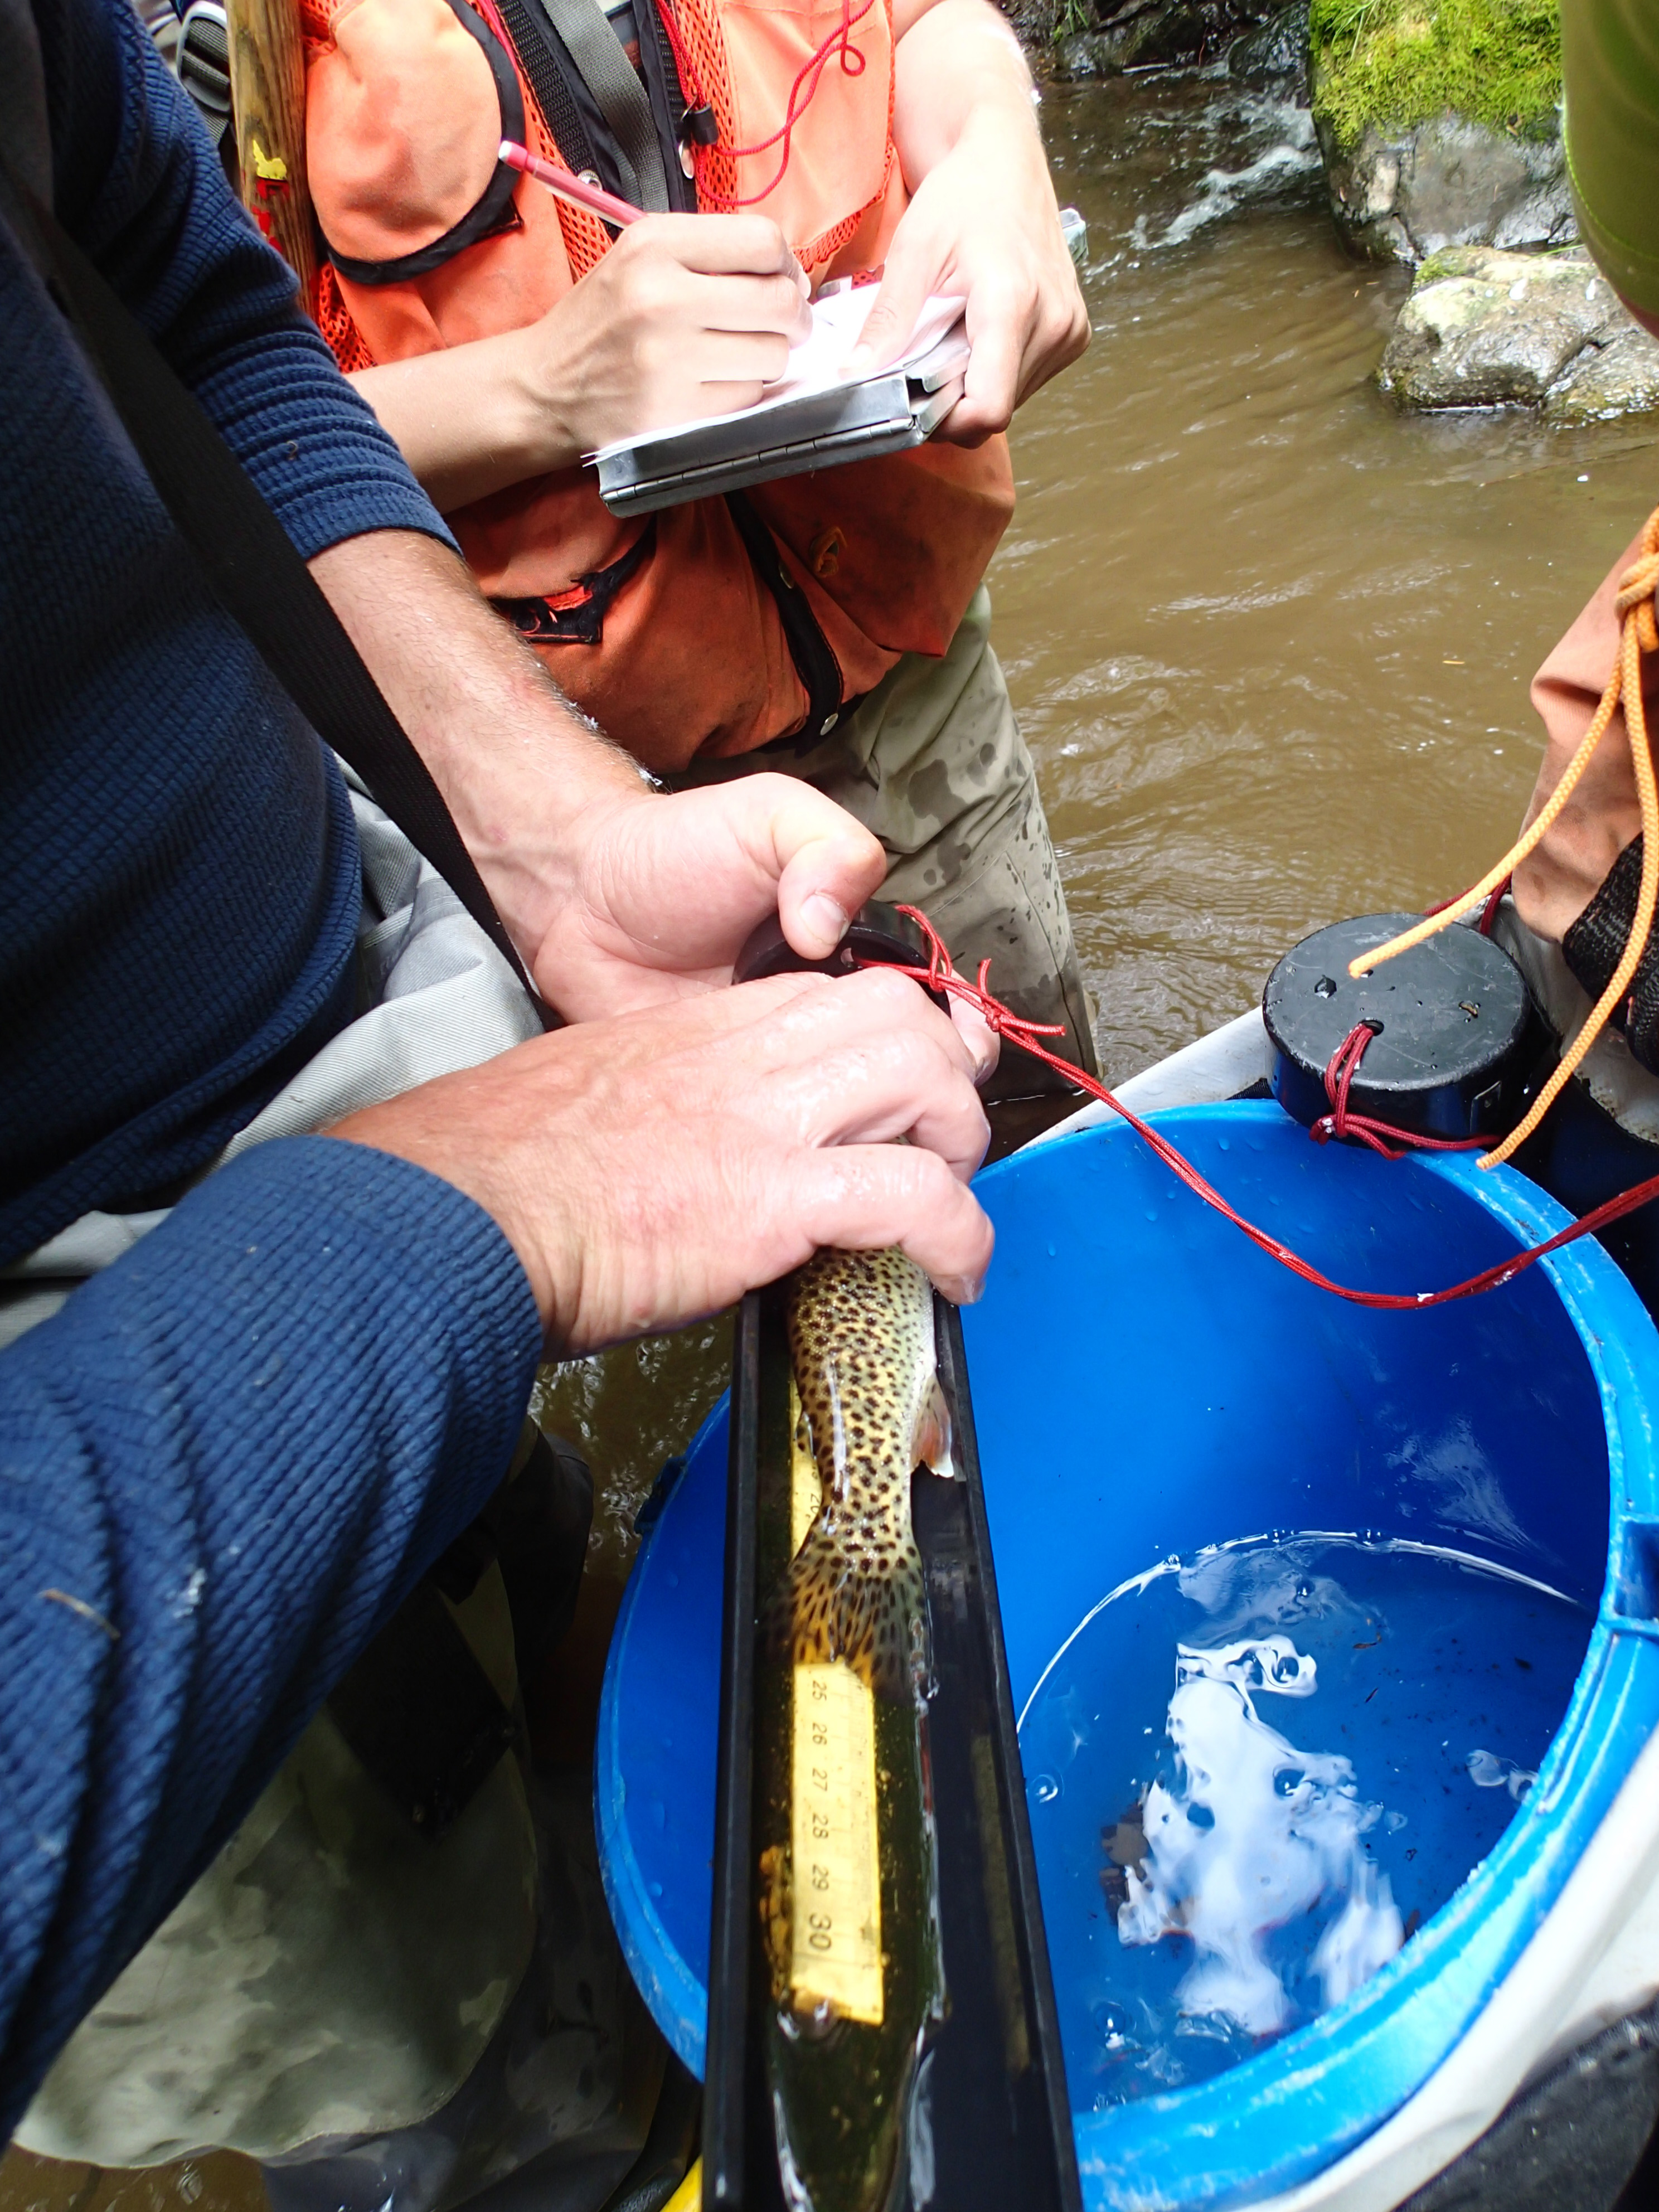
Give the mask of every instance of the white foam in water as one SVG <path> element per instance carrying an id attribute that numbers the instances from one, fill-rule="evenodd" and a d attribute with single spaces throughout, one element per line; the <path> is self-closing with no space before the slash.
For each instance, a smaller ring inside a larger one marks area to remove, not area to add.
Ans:
<path id="1" fill-rule="evenodd" d="M 1114 1585 L 1066 1638 L 1032 1690 L 1019 1728 L 1070 2088 L 1079 2109 L 1098 2109 L 1209 2081 L 1273 2040 L 1358 1996 L 1531 1804 L 1528 1794 L 1582 1662 L 1595 1612 L 1535 1577 L 1432 1543 L 1313 1530 L 1247 1537 L 1161 1561 Z"/>
<path id="2" fill-rule="evenodd" d="M 1466 1763 L 1470 1779 L 1480 1788 L 1506 1787 L 1513 1802 L 1522 1804 L 1537 1778 L 1536 1772 L 1522 1767 L 1486 1749 L 1477 1747 L 1469 1753 Z"/>
<path id="3" fill-rule="evenodd" d="M 1176 1688 L 1168 1707 L 1168 1732 L 1177 1755 L 1175 1788 L 1155 1781 L 1146 1792 L 1142 1819 L 1146 1850 L 1141 1866 L 1127 1869 L 1127 1899 L 1117 1915 L 1118 1935 L 1125 1944 L 1153 1944 L 1168 1934 L 1190 1937 L 1197 1956 L 1176 1993 L 1183 2016 L 1223 2016 L 1254 2036 L 1278 2034 L 1291 2018 L 1292 2001 L 1265 1950 L 1267 1935 L 1323 1901 L 1345 1900 L 1324 1929 L 1311 1960 L 1327 2008 L 1340 2002 L 1401 1948 L 1404 1929 L 1387 1879 L 1367 1857 L 1361 1840 L 1382 1817 L 1382 1807 L 1361 1800 L 1352 1761 L 1342 1755 L 1302 1752 L 1258 1716 L 1254 1700 L 1260 1694 L 1310 1698 L 1317 1689 L 1316 1662 L 1280 1633 L 1205 1650 L 1177 1645 Z"/>
<path id="4" fill-rule="evenodd" d="M 1153 250 L 1182 246 L 1203 227 L 1232 214 L 1241 204 L 1266 197 L 1279 190 L 1287 180 L 1317 170 L 1321 161 L 1310 111 L 1280 103 L 1256 103 L 1239 112 L 1238 125 L 1274 125 L 1284 136 L 1237 171 L 1212 167 L 1201 179 L 1196 197 L 1180 210 L 1160 236 L 1152 236 L 1145 216 L 1136 217 L 1131 240 L 1139 249 Z"/>

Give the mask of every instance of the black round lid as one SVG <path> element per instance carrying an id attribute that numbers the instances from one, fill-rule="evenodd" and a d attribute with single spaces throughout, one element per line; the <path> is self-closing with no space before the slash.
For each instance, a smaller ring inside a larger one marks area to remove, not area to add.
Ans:
<path id="1" fill-rule="evenodd" d="M 1393 913 L 1344 921 L 1312 933 L 1281 958 L 1268 979 L 1262 1001 L 1265 1024 L 1279 1053 L 1309 1073 L 1321 1073 L 1354 1026 L 1366 1021 L 1376 1030 L 1363 1060 L 1363 1084 L 1366 1091 L 1421 1092 L 1465 1081 L 1495 1067 L 1519 1045 L 1529 1013 L 1526 988 L 1519 969 L 1502 948 L 1472 927 L 1456 924 L 1358 980 L 1348 975 L 1349 961 L 1392 939 L 1422 917 Z"/>
<path id="2" fill-rule="evenodd" d="M 838 976 L 853 975 L 859 968 L 876 963 L 908 967 L 927 966 L 927 943 L 917 924 L 892 904 L 872 898 L 853 918 L 842 939 L 828 957 L 813 962 L 796 953 L 785 936 L 780 918 L 775 914 L 760 922 L 744 943 L 734 967 L 733 981 L 742 983 L 787 973 L 812 972 Z M 943 991 L 929 989 L 927 994 L 943 1011 L 950 1011 L 949 995 Z"/>

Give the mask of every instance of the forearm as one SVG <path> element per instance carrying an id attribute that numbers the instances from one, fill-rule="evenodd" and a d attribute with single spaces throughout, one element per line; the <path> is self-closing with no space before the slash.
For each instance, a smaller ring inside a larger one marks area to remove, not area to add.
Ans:
<path id="1" fill-rule="evenodd" d="M 936 434 L 971 445 L 1006 428 L 1015 408 L 1087 345 L 1089 322 L 1060 226 L 1023 55 L 1006 22 L 987 0 L 902 0 L 897 9 L 894 135 L 911 198 L 888 250 L 883 284 L 866 320 L 858 354 L 874 362 L 892 359 L 908 338 L 930 293 L 962 296 L 970 354 L 962 396 Z"/>
<path id="2" fill-rule="evenodd" d="M 58 2047 L 246 1810 L 309 1717 L 424 1568 L 477 1512 L 506 1472 L 533 1372 L 541 1332 L 523 1273 L 501 1233 L 469 1199 L 406 1163 L 316 1138 L 264 1145 L 212 1177 L 131 1253 L 0 1358 L 0 1553 L 8 1565 L 0 1600 L 0 2138 L 9 2133 Z"/>
<path id="3" fill-rule="evenodd" d="M 447 514 L 528 477 L 579 463 L 584 451 L 581 437 L 534 372 L 527 331 L 514 331 L 354 373 L 348 380 L 371 407 L 437 508 Z"/>
<path id="4" fill-rule="evenodd" d="M 537 321 L 509 332 L 359 373 L 352 379 L 434 500 L 446 513 L 507 485 L 569 466 L 611 439 L 751 404 L 785 366 L 790 342 L 804 335 L 806 283 L 777 225 L 758 216 L 648 216 L 626 231 L 600 263 Z"/>
<path id="5" fill-rule="evenodd" d="M 1031 77 L 1016 37 L 991 0 L 936 0 L 919 10 L 895 9 L 899 33 L 895 66 L 894 136 L 906 180 L 912 190 L 967 137 L 996 146 L 996 157 L 1030 167 L 1048 189 L 1047 172 L 1033 101 Z"/>
<path id="6" fill-rule="evenodd" d="M 444 548 L 413 532 L 380 532 L 337 544 L 313 559 L 313 573 L 437 781 L 508 929 L 532 966 L 562 906 L 572 897 L 586 825 L 621 808 L 651 805 L 653 797 L 632 761 L 574 714 L 537 659 L 483 599 L 464 564 Z"/>
<path id="7" fill-rule="evenodd" d="M 795 778 L 769 774 L 673 797 L 655 793 L 634 763 L 571 710 L 538 660 L 482 599 L 459 557 L 416 534 L 388 531 L 340 544 L 313 559 L 313 570 L 430 769 L 544 999 L 572 1024 L 707 992 L 730 983 L 735 957 L 757 922 L 775 910 L 794 949 L 812 960 L 824 957 L 883 878 L 881 845 L 829 799 Z"/>

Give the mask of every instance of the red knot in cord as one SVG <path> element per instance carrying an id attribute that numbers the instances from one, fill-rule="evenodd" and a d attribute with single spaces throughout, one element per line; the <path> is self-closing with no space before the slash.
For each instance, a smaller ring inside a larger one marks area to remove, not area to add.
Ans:
<path id="1" fill-rule="evenodd" d="M 1376 1118 L 1349 1111 L 1349 1094 L 1359 1065 L 1373 1038 L 1381 1032 L 1381 1024 L 1364 1020 L 1354 1026 L 1334 1052 L 1324 1071 L 1324 1083 L 1331 1111 L 1310 1124 L 1309 1134 L 1316 1143 L 1355 1139 L 1388 1159 L 1399 1160 L 1410 1149 L 1450 1151 L 1483 1148 L 1486 1140 L 1479 1135 L 1462 1139 L 1443 1139 L 1405 1130 Z"/>

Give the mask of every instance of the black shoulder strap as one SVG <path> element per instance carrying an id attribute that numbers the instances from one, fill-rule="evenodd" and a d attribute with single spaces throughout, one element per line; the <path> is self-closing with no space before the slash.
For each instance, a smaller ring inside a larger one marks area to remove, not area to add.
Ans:
<path id="1" fill-rule="evenodd" d="M 687 125 L 687 105 L 672 48 L 654 0 L 642 0 L 635 11 L 641 71 L 664 161 L 669 209 L 678 213 L 699 211 L 695 183 L 686 173 L 684 137 Z"/>
<path id="2" fill-rule="evenodd" d="M 807 696 L 806 711 L 799 728 L 770 742 L 765 750 L 791 744 L 803 754 L 831 733 L 843 715 L 851 712 L 854 701 L 842 702 L 842 671 L 807 600 L 787 570 L 771 532 L 744 494 L 737 490 L 724 496 L 757 577 L 774 599 L 798 678 Z"/>
<path id="3" fill-rule="evenodd" d="M 12 176 L 0 156 L 9 213 L 22 222 L 22 238 L 98 373 L 159 495 L 220 601 L 319 736 L 360 775 L 380 805 L 445 880 L 520 977 L 545 1023 L 555 1019 L 543 1006 L 434 779 L 292 542 L 206 414 L 106 282 L 40 199 Z"/>
<path id="4" fill-rule="evenodd" d="M 578 173 L 586 170 L 599 175 L 599 155 L 576 95 L 553 50 L 550 27 L 542 28 L 545 21 L 531 0 L 501 0 L 500 14 L 518 58 L 563 160 Z M 612 174 L 611 187 L 620 191 L 620 176 Z"/>
<path id="5" fill-rule="evenodd" d="M 541 9 L 557 36 L 616 141 L 618 155 L 626 167 L 623 196 L 650 213 L 669 210 L 665 162 L 647 93 L 628 58 L 619 38 L 594 0 L 538 0 Z"/>

